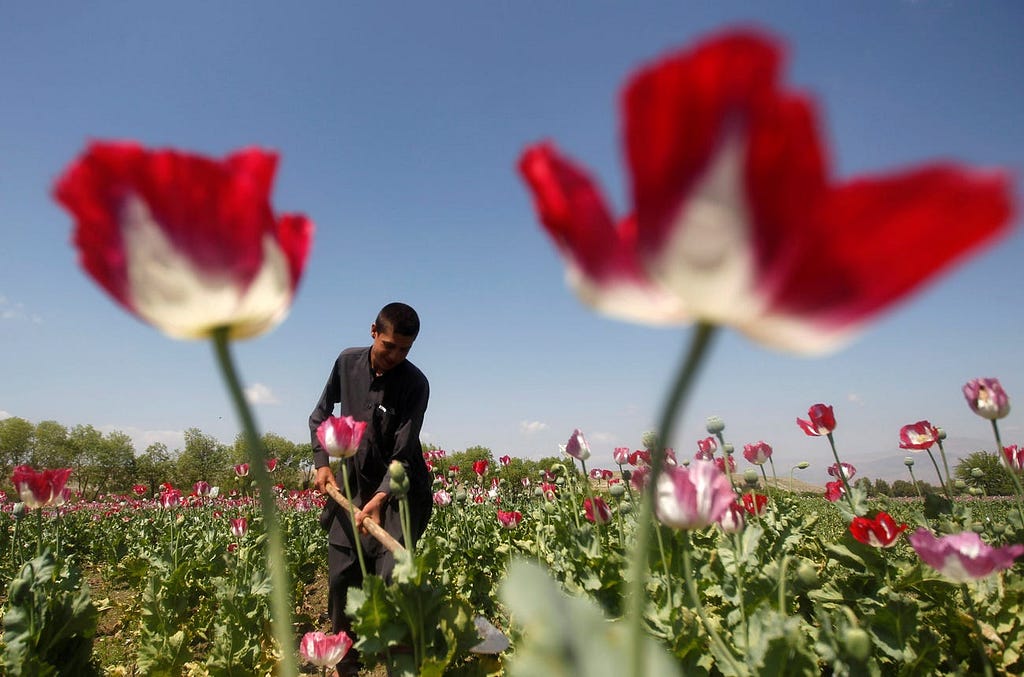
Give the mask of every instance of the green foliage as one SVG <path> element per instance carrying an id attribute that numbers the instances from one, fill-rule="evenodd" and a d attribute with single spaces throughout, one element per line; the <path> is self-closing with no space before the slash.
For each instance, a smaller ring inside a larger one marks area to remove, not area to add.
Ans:
<path id="1" fill-rule="evenodd" d="M 410 676 L 441 677 L 454 668 L 465 670 L 467 661 L 475 661 L 469 650 L 481 641 L 473 623 L 472 607 L 450 586 L 440 585 L 435 572 L 440 566 L 440 555 L 435 551 L 427 551 L 412 559 L 408 556 L 398 556 L 392 582 L 387 584 L 378 576 L 367 576 L 361 590 L 350 590 L 347 612 L 356 619 L 353 629 L 359 637 L 356 647 L 363 653 L 365 659 L 384 661 L 391 666 L 391 674 Z"/>
<path id="2" fill-rule="evenodd" d="M 1001 458 L 996 454 L 984 451 L 976 451 L 961 459 L 955 466 L 953 470 L 954 477 L 965 482 L 970 487 L 979 487 L 987 496 L 1010 496 L 1014 494 L 1014 485 L 1010 472 Z"/>
<path id="3" fill-rule="evenodd" d="M 83 583 L 79 573 L 65 562 L 58 562 L 47 549 L 43 554 L 26 563 L 10 584 L 7 606 L 3 618 L 5 650 L 2 660 L 8 675 L 29 677 L 57 675 L 96 675 L 98 671 L 92 660 L 92 648 L 97 622 L 97 609 L 91 600 L 88 586 Z"/>

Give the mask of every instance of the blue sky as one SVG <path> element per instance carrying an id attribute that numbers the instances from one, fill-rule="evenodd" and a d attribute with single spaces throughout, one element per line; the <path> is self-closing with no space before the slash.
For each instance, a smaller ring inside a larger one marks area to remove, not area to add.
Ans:
<path id="1" fill-rule="evenodd" d="M 592 170 L 620 209 L 625 207 L 616 97 L 626 76 L 637 67 L 718 28 L 749 23 L 774 32 L 789 42 L 788 82 L 815 93 L 837 177 L 894 169 L 939 158 L 1011 170 L 1021 196 L 1024 94 L 1018 71 L 1024 60 L 1024 6 L 1017 2 L 507 2 L 367 3 L 183 2 L 4 3 L 0 17 L 0 415 L 87 425 L 132 434 L 140 453 L 152 440 L 180 448 L 182 430 L 193 426 L 230 443 L 237 423 L 206 343 L 174 342 L 120 310 L 79 270 L 70 241 L 71 220 L 48 195 L 54 179 L 91 139 L 130 139 L 218 156 L 250 144 L 282 153 L 274 200 L 278 211 L 304 211 L 318 226 L 313 253 L 289 319 L 269 335 L 236 346 L 242 376 L 254 392 L 259 426 L 299 442 L 308 439 L 306 421 L 339 349 L 369 343 L 369 325 L 382 303 L 402 299 L 419 309 L 424 328 L 410 358 L 428 374 L 433 389 L 423 439 L 453 451 L 480 444 L 502 454 L 533 458 L 555 454 L 576 426 L 587 433 L 597 465 L 609 465 L 614 446 L 638 446 L 642 432 L 653 428 L 662 397 L 688 338 L 688 329 L 656 329 L 609 320 L 584 308 L 563 284 L 563 265 L 536 222 L 530 196 L 514 170 L 524 145 L 547 137 Z M 952 454 L 993 447 L 990 425 L 968 411 L 959 389 L 970 377 L 998 376 L 1012 397 L 1024 393 L 1023 235 L 1014 233 L 879 321 L 847 349 L 824 359 L 808 359 L 770 352 L 727 331 L 714 347 L 672 442 L 679 455 L 691 456 L 711 414 L 726 420 L 725 438 L 737 446 L 763 439 L 774 446 L 780 475 L 803 459 L 813 463 L 802 478 L 821 483 L 831 459 L 825 440 L 805 437 L 794 423 L 815 401 L 835 405 L 839 454 L 871 477 L 905 478 L 898 428 L 924 418 L 947 429 Z M 1001 422 L 1004 443 L 1023 443 L 1020 409 Z M 918 477 L 935 482 L 926 457 L 919 457 Z"/>

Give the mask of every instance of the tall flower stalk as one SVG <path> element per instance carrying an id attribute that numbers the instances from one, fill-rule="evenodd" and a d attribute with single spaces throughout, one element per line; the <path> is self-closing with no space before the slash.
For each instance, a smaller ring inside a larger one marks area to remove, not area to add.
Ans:
<path id="1" fill-rule="evenodd" d="M 659 477 L 664 470 L 665 447 L 659 443 L 652 451 L 650 475 L 646 488 L 639 493 L 638 515 L 634 555 L 630 563 L 630 577 L 627 591 L 628 619 L 631 636 L 630 644 L 632 675 L 639 677 L 646 674 L 643 648 L 644 624 L 644 609 L 646 605 L 646 578 L 649 566 L 648 557 L 652 534 L 655 528 L 653 509 L 653 492 Z M 716 334 L 716 327 L 709 323 L 700 322 L 694 328 L 687 353 L 666 397 L 658 423 L 658 440 L 671 439 L 676 421 L 693 386 L 700 368 Z"/>
<path id="2" fill-rule="evenodd" d="M 266 462 L 268 458 L 231 357 L 229 342 L 229 327 L 214 329 L 213 337 L 216 359 L 242 427 L 251 468 L 259 495 L 259 504 L 267 533 L 266 562 L 272 585 L 271 593 L 272 630 L 282 654 L 281 675 L 292 677 L 298 674 L 294 659 L 296 647 L 292 629 L 291 588 L 285 556 L 286 550 L 273 488 Z"/>

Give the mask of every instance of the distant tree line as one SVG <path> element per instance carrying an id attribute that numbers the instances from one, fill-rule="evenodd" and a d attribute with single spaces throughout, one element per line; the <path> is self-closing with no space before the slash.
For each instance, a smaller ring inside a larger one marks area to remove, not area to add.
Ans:
<path id="1" fill-rule="evenodd" d="M 952 470 L 953 477 L 949 489 L 952 494 L 961 495 L 994 496 L 1011 496 L 1014 492 L 1014 485 L 1010 472 L 1001 458 L 995 454 L 984 451 L 976 451 L 961 459 Z M 931 493 L 943 493 L 941 484 L 935 485 L 923 480 L 917 480 L 916 485 L 908 480 L 899 479 L 890 483 L 884 480 L 861 477 L 854 481 L 854 485 L 865 491 L 869 497 L 883 496 L 896 497 L 915 497 Z"/>
<path id="2" fill-rule="evenodd" d="M 195 427 L 184 431 L 184 448 L 171 450 L 163 443 L 154 443 L 138 454 L 131 439 L 122 431 L 103 433 L 91 425 L 76 425 L 70 429 L 55 421 L 49 420 L 34 424 L 17 416 L 0 420 L 0 486 L 10 494 L 13 488 L 9 480 L 14 466 L 25 464 L 41 469 L 71 467 L 73 472 L 68 486 L 89 501 L 104 493 L 126 493 L 136 484 L 144 484 L 151 494 L 165 481 L 185 490 L 201 479 L 227 492 L 239 484 L 233 466 L 248 461 L 244 437 L 240 432 L 229 446 Z M 261 437 L 268 456 L 278 461 L 271 479 L 290 488 L 302 488 L 310 482 L 312 459 L 310 444 L 293 442 L 269 431 Z"/>

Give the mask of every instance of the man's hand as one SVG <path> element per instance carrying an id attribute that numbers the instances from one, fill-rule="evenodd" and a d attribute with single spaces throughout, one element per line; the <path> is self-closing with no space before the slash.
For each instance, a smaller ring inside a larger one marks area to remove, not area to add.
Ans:
<path id="1" fill-rule="evenodd" d="M 327 485 L 332 485 L 337 486 L 333 471 L 329 464 L 317 469 L 314 480 L 314 485 L 317 490 L 322 493 L 326 493 L 326 489 Z"/>
<path id="2" fill-rule="evenodd" d="M 360 529 L 361 533 L 367 533 L 363 524 L 364 520 L 369 519 L 381 526 L 381 509 L 388 495 L 383 492 L 378 492 L 361 509 L 356 511 L 356 522 Z"/>

